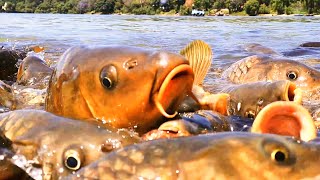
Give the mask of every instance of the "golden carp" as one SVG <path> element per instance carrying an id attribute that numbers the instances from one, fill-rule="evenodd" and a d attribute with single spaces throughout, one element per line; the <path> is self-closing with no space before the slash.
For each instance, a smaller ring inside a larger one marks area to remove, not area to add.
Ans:
<path id="1" fill-rule="evenodd" d="M 160 124 L 167 118 L 175 117 L 178 106 L 185 96 L 191 91 L 193 80 L 193 73 L 186 59 L 182 56 L 167 52 L 160 51 L 156 52 L 133 47 L 119 46 L 89 47 L 74 47 L 68 50 L 63 54 L 54 71 L 49 84 L 48 93 L 45 106 L 46 110 L 55 114 L 67 117 L 88 120 L 94 118 L 118 128 L 134 127 L 137 132 L 143 133 Z"/>
<path id="2" fill-rule="evenodd" d="M 286 177 L 290 177 L 290 179 L 317 178 L 320 174 L 320 143 L 302 142 L 289 137 L 284 137 L 275 135 L 238 132 L 228 133 L 220 133 L 208 135 L 204 135 L 149 141 L 143 143 L 125 147 L 109 154 L 65 179 L 167 179 L 248 179 L 279 179 Z"/>
<path id="3" fill-rule="evenodd" d="M 96 160 L 104 154 L 126 145 L 135 143 L 141 140 L 133 134 L 123 129 L 103 128 L 98 125 L 92 124 L 86 122 L 60 117 L 44 111 L 38 110 L 17 110 L 11 112 L 0 114 L 0 129 L 6 137 L 12 141 L 12 148 L 15 153 L 25 156 L 27 160 L 32 161 L 33 168 L 41 167 L 43 172 L 43 179 L 53 179 L 70 174 L 74 172 Z"/>
<path id="4" fill-rule="evenodd" d="M 294 82 L 298 88 L 300 88 L 303 92 L 303 98 L 310 99 L 315 98 L 319 95 L 320 89 L 320 73 L 319 71 L 300 62 L 287 59 L 279 58 L 272 58 L 268 56 L 250 56 L 239 61 L 235 63 L 228 68 L 223 72 L 222 77 L 227 79 L 232 82 L 238 84 L 260 81 L 265 81 L 288 80 Z"/>
<path id="5" fill-rule="evenodd" d="M 230 101 L 227 107 L 228 111 L 228 115 L 235 115 L 243 117 L 250 118 L 254 119 L 259 112 L 267 105 L 273 102 L 278 101 L 292 101 L 301 104 L 302 102 L 302 92 L 300 88 L 297 88 L 295 84 L 290 81 L 286 80 L 282 80 L 280 81 L 268 82 L 262 81 L 250 83 L 247 83 L 239 85 L 232 85 L 222 89 L 221 92 L 224 93 L 228 93 L 230 96 Z"/>

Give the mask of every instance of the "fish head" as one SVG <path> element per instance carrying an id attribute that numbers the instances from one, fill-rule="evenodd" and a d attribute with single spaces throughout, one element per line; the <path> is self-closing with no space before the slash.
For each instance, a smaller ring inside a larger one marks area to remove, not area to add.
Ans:
<path id="1" fill-rule="evenodd" d="M 44 60 L 43 60 L 36 56 L 26 56 L 28 57 L 24 58 L 19 67 L 17 74 L 17 81 L 18 83 L 23 85 L 27 85 L 35 83 L 35 81 L 40 80 L 40 79 L 45 77 L 46 76 L 50 76 L 52 72 L 52 69 L 48 66 L 45 64 Z"/>
<path id="2" fill-rule="evenodd" d="M 292 60 L 287 60 L 275 59 L 277 60 L 272 60 L 264 62 L 269 64 L 269 70 L 267 73 L 267 80 L 288 80 L 296 84 L 303 92 L 303 96 L 307 98 L 312 98 L 318 94 L 320 90 L 320 73 L 319 71 L 300 62 Z"/>
<path id="3" fill-rule="evenodd" d="M 320 89 L 320 73 L 319 71 L 300 62 L 288 59 L 278 58 L 273 58 L 269 56 L 256 56 L 250 56 L 239 61 L 235 63 L 227 69 L 226 69 L 222 75 L 222 77 L 226 78 L 235 83 L 239 84 L 251 82 L 262 81 L 288 80 L 296 84 L 303 92 L 303 96 L 309 98 L 320 97 L 318 96 Z"/>
<path id="4" fill-rule="evenodd" d="M 307 89 L 313 89 L 314 87 L 318 87 L 320 83 L 320 72 L 304 64 L 297 61 L 287 60 L 282 61 L 284 62 L 278 62 L 274 65 L 276 66 L 276 64 L 280 64 L 277 66 L 283 70 L 278 74 L 281 78 L 289 80 L 297 84 L 297 86 L 304 90 Z"/>
<path id="5" fill-rule="evenodd" d="M 314 177 L 319 175 L 319 167 L 316 165 L 320 162 L 320 158 L 316 155 L 320 152 L 320 148 L 319 144 L 311 143 L 307 143 L 290 137 L 270 136 L 271 135 L 263 136 L 255 136 L 255 135 L 251 137 L 249 136 L 247 140 L 243 139 L 242 143 L 238 143 L 238 152 L 233 152 L 236 154 L 229 154 L 231 163 L 242 161 L 247 165 L 241 169 L 248 172 L 239 173 L 239 179 L 245 178 L 248 173 L 255 177 L 270 179 L 275 179 L 284 177 L 286 175 L 297 179 L 309 177 Z M 232 144 L 232 139 L 230 139 L 228 143 Z M 301 169 L 306 169 L 306 172 L 302 172 Z M 237 146 L 237 143 L 233 144 Z M 263 171 L 260 171 L 262 167 Z M 238 141 L 241 142 L 240 138 Z"/>
<path id="6" fill-rule="evenodd" d="M 273 102 L 278 101 L 293 101 L 301 104 L 302 98 L 302 93 L 300 89 L 296 87 L 295 83 L 287 80 L 281 80 L 277 81 L 270 82 L 262 81 L 250 83 L 247 83 L 239 85 L 234 85 L 226 88 L 222 91 L 230 94 L 230 101 L 228 107 L 228 115 L 238 115 L 242 117 L 250 118 L 254 119 L 261 110 L 267 105 Z"/>
<path id="7" fill-rule="evenodd" d="M 105 47 L 78 47 L 70 49 L 63 55 L 54 72 L 49 83 L 48 94 L 46 101 L 46 109 L 51 112 L 64 116 L 82 119 L 95 118 L 101 120 L 118 128 L 137 127 L 137 131 L 143 130 L 155 125 L 159 120 L 168 117 L 176 111 L 178 105 L 186 95 L 191 90 L 193 81 L 193 73 L 186 59 L 181 56 L 172 53 L 148 51 L 143 49 L 131 47 L 119 46 L 109 46 Z"/>
<path id="8" fill-rule="evenodd" d="M 95 161 L 104 155 L 116 149 L 139 142 L 140 138 L 133 132 L 123 129 L 118 129 L 110 127 L 101 127 L 101 125 L 62 117 L 40 110 L 17 110 L 1 114 L 1 119 L 0 124 L 5 136 L 12 141 L 12 148 L 17 155 L 23 156 L 27 159 L 23 166 L 42 170 L 43 174 L 43 179 L 57 179 L 72 173 L 89 164 Z"/>
<path id="9" fill-rule="evenodd" d="M 83 125 L 77 128 L 79 129 L 79 133 L 75 133 L 78 131 L 74 128 L 69 128 L 70 133 L 63 133 L 60 129 L 55 137 L 54 133 L 51 137 L 47 136 L 41 140 L 41 147 L 38 154 L 42 160 L 42 169 L 45 176 L 48 175 L 53 179 L 57 179 L 57 177 L 62 177 L 76 172 L 80 169 L 88 165 L 114 150 L 121 148 L 127 145 L 136 143 L 140 141 L 139 137 L 123 129 L 116 130 L 111 128 L 107 129 L 97 126 L 91 126 L 90 128 L 82 127 L 88 123 L 83 123 Z M 87 135 L 79 135 L 80 132 Z M 67 137 L 62 141 L 62 137 Z M 64 131 L 68 131 L 65 128 Z"/>

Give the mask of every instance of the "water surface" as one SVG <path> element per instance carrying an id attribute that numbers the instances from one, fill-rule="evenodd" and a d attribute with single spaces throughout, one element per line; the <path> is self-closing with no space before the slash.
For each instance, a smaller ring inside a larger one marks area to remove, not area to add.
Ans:
<path id="1" fill-rule="evenodd" d="M 159 50 L 167 50 L 173 52 L 177 52 L 192 40 L 199 39 L 203 40 L 212 46 L 214 53 L 213 70 L 205 81 L 213 83 L 215 75 L 232 63 L 242 58 L 253 54 L 244 50 L 247 43 L 258 43 L 271 48 L 277 52 L 284 54 L 293 59 L 304 61 L 319 69 L 320 48 L 298 48 L 300 44 L 312 41 L 320 41 L 320 17 L 305 17 L 285 16 L 263 17 L 218 17 L 166 16 L 102 15 L 38 14 L 14 14 L 0 13 L 0 45 L 12 47 L 34 45 L 40 45 L 46 47 L 46 52 L 56 54 L 52 59 L 57 59 L 64 50 L 71 46 L 83 44 L 100 45 L 106 45 L 115 44 L 136 46 Z"/>

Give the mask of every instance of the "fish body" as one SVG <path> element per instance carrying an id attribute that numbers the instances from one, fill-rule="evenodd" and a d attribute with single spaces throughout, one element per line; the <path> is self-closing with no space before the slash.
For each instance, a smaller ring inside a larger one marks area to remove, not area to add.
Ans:
<path id="1" fill-rule="evenodd" d="M 214 111 L 206 110 L 201 110 L 194 112 L 190 112 L 180 113 L 180 119 L 172 120 L 166 122 L 160 125 L 158 129 L 152 130 L 142 136 L 142 140 L 151 140 L 163 138 L 169 138 L 185 136 L 190 136 L 202 134 L 214 133 L 232 131 L 249 131 L 252 125 L 253 120 L 249 118 L 244 118 L 237 116 L 226 116 Z"/>
<path id="2" fill-rule="evenodd" d="M 239 84 L 251 82 L 262 81 L 288 80 L 295 83 L 297 87 L 303 91 L 303 98 L 312 98 L 318 96 L 320 87 L 320 72 L 300 62 L 287 59 L 279 58 L 272 58 L 268 56 L 250 56 L 239 61 L 233 64 L 223 72 L 222 77 L 234 83 Z"/>
<path id="3" fill-rule="evenodd" d="M 111 128 L 107 129 L 93 124 L 76 120 L 60 117 L 44 111 L 38 110 L 17 110 L 11 112 L 0 114 L 0 129 L 6 137 L 12 141 L 12 148 L 15 153 L 25 156 L 28 160 L 33 161 L 32 167 L 41 167 L 43 172 L 43 179 L 56 179 L 59 177 L 67 175 L 87 165 L 96 160 L 104 154 L 121 147 L 129 144 L 139 142 L 139 138 L 125 130 L 119 130 Z"/>
<path id="4" fill-rule="evenodd" d="M 228 93 L 230 96 L 230 100 L 228 104 L 228 115 L 235 115 L 243 117 L 250 118 L 254 119 L 259 112 L 262 108 L 271 103 L 277 101 L 294 101 L 301 105 L 302 97 L 302 91 L 296 87 L 296 85 L 290 81 L 286 80 L 281 80 L 279 81 L 275 81 L 271 82 L 263 81 L 254 82 L 227 86 L 221 90 L 221 93 Z"/>
<path id="5" fill-rule="evenodd" d="M 249 43 L 251 44 L 246 44 L 245 49 L 247 51 L 251 53 L 259 54 L 268 55 L 279 56 L 279 54 L 270 48 L 269 48 L 257 43 Z"/>
<path id="6" fill-rule="evenodd" d="M 92 164 L 81 170 L 76 174 L 68 177 L 65 179 L 171 179 L 246 179 L 250 176 L 250 179 L 282 179 L 286 177 L 293 179 L 314 178 L 319 177 L 320 172 L 319 161 L 320 145 L 316 143 L 305 143 L 291 138 L 268 134 L 242 133 L 229 132 L 205 135 L 156 140 L 130 146 L 120 149 L 109 154 Z"/>
<path id="7" fill-rule="evenodd" d="M 63 116 L 86 120 L 94 118 L 99 120 L 118 128 L 135 127 L 138 132 L 142 133 L 159 124 L 165 120 L 165 117 L 170 118 L 175 116 L 178 106 L 185 96 L 191 91 L 193 80 L 193 73 L 186 59 L 179 55 L 163 51 L 156 52 L 134 47 L 118 46 L 88 47 L 74 47 L 66 51 L 62 56 L 55 69 L 49 83 L 48 93 L 45 106 L 46 110 L 55 114 Z"/>

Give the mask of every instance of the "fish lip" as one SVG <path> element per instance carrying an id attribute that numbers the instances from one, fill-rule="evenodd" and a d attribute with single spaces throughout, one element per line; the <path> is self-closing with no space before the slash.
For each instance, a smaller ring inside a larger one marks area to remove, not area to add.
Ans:
<path id="1" fill-rule="evenodd" d="M 272 123 L 271 119 L 276 116 L 289 116 L 295 118 L 298 122 L 301 127 L 300 131 L 299 132 L 300 139 L 304 141 L 309 141 L 316 138 L 317 136 L 317 130 L 312 118 L 310 114 L 307 109 L 306 109 L 302 106 L 294 102 L 288 101 L 276 101 L 264 107 L 258 114 L 252 125 L 251 132 L 258 133 L 269 133 L 271 132 L 266 129 L 268 128 L 268 124 Z"/>
<path id="2" fill-rule="evenodd" d="M 153 94 L 153 95 L 152 99 L 155 104 L 162 115 L 168 118 L 174 118 L 172 117 L 176 116 L 177 112 L 175 110 L 175 113 L 171 115 L 165 112 L 165 110 L 161 104 L 160 102 L 163 98 L 164 93 L 166 90 L 171 80 L 180 76 L 180 75 L 185 76 L 189 76 L 190 74 L 193 78 L 194 76 L 194 74 L 192 69 L 189 64 L 185 63 L 187 64 L 181 64 L 174 67 L 165 77 L 160 86 Z M 191 88 L 190 91 L 191 93 Z"/>
<path id="3" fill-rule="evenodd" d="M 290 81 L 287 81 L 286 85 L 285 86 L 285 90 L 283 95 L 284 97 L 282 98 L 286 101 L 292 101 L 297 103 L 300 104 L 302 103 L 302 90 L 299 88 L 297 88 L 296 84 Z"/>

